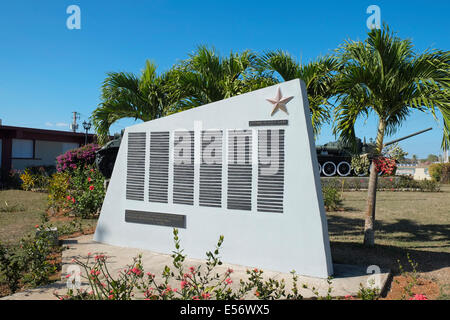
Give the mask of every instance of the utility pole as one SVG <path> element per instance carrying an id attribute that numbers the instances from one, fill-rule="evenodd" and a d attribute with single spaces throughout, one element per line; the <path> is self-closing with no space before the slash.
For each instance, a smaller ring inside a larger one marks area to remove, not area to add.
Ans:
<path id="1" fill-rule="evenodd" d="M 76 132 L 78 128 L 77 119 L 78 117 L 79 119 L 79 113 L 75 111 L 73 113 L 73 121 L 71 125 L 71 128 L 73 132 Z"/>

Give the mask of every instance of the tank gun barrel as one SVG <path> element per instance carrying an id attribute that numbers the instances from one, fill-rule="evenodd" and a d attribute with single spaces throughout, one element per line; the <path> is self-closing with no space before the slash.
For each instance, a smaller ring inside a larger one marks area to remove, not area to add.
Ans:
<path id="1" fill-rule="evenodd" d="M 386 143 L 385 142 L 384 147 L 409 138 L 420 134 L 428 131 L 432 130 L 431 126 L 430 128 L 422 130 L 406 136 Z"/>

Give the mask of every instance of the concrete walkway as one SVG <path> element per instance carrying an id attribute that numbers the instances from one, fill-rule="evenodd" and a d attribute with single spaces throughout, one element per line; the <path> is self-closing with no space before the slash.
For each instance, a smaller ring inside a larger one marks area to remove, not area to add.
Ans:
<path id="1" fill-rule="evenodd" d="M 92 241 L 93 235 L 86 235 L 76 238 L 64 240 L 63 244 L 69 248 L 63 251 L 62 264 L 62 280 L 47 286 L 24 291 L 2 298 L 8 300 L 53 300 L 57 298 L 52 294 L 56 291 L 60 294 L 66 294 L 66 276 L 69 268 L 77 267 L 71 260 L 75 258 L 85 262 L 88 253 L 95 254 L 105 254 L 108 258 L 108 268 L 113 276 L 133 262 L 133 258 L 142 253 L 142 261 L 145 272 L 152 272 L 158 276 L 166 265 L 173 268 L 171 255 L 157 253 L 138 249 L 118 247 Z M 348 295 L 356 296 L 360 288 L 360 284 L 366 287 L 370 286 L 369 282 L 371 278 L 381 289 L 385 286 L 389 276 L 389 270 L 382 270 L 376 275 L 372 275 L 373 271 L 364 266 L 334 264 L 335 275 L 332 280 L 332 290 L 331 295 L 335 297 L 342 297 Z M 326 296 L 329 286 L 326 279 L 299 276 L 297 284 L 300 289 L 300 293 L 306 298 L 315 297 L 311 290 L 302 288 L 302 284 L 307 284 L 309 288 L 315 287 L 321 296 Z M 231 267 L 234 271 L 230 277 L 233 281 L 234 288 L 239 288 L 239 279 L 247 279 L 246 271 L 249 267 L 227 264 L 223 264 L 216 269 L 219 274 Z M 287 291 L 292 287 L 292 275 L 268 270 L 264 270 L 264 278 L 272 278 L 278 280 L 285 279 Z M 185 263 L 186 269 L 192 266 L 197 266 L 205 262 L 201 260 L 186 259 Z M 179 285 L 175 283 L 171 287 L 178 287 Z M 142 297 L 138 292 L 137 297 Z M 84 282 L 83 287 L 87 286 Z"/>

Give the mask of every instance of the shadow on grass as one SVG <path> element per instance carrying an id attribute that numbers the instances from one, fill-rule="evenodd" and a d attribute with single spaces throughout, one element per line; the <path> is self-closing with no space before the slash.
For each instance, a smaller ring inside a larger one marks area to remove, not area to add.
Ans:
<path id="1" fill-rule="evenodd" d="M 398 259 L 405 270 L 411 269 L 407 259 L 407 253 L 409 253 L 412 259 L 418 263 L 418 269 L 421 273 L 440 269 L 446 267 L 450 267 L 450 253 L 443 252 L 430 251 L 426 249 L 444 249 L 449 247 L 450 224 L 418 224 L 413 221 L 406 219 L 400 219 L 393 223 L 385 223 L 381 221 L 376 221 L 376 246 L 373 248 L 366 248 L 362 244 L 354 241 L 362 241 L 362 237 L 364 224 L 364 220 L 360 218 L 352 218 L 334 215 L 328 217 L 328 226 L 330 237 L 335 238 L 331 243 L 331 248 L 334 263 L 379 265 L 381 267 L 385 267 L 390 268 L 393 272 L 398 272 L 399 268 Z M 398 245 L 391 245 L 377 244 L 377 238 L 379 242 L 388 241 L 392 243 L 398 242 Z M 339 240 L 340 236 L 352 238 L 352 240 L 346 241 Z M 410 247 L 407 243 L 411 243 Z"/>

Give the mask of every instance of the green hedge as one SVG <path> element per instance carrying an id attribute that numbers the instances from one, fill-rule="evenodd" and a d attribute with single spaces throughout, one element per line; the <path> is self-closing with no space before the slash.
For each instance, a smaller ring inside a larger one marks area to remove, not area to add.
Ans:
<path id="1" fill-rule="evenodd" d="M 421 191 L 436 192 L 440 190 L 439 185 L 436 181 L 428 180 L 423 180 L 421 181 L 415 180 L 411 177 L 407 176 L 393 176 L 389 177 L 379 177 L 378 179 L 377 190 L 382 191 Z M 337 188 L 341 190 L 349 191 L 350 190 L 366 190 L 368 187 L 369 177 L 321 177 L 322 186 L 329 186 Z"/>

